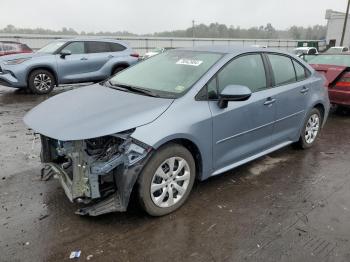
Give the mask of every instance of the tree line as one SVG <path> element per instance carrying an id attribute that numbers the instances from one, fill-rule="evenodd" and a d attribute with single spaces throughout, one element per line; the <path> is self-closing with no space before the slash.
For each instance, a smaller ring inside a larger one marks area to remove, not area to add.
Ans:
<path id="1" fill-rule="evenodd" d="M 8 25 L 0 30 L 0 33 L 19 34 L 32 34 L 55 35 L 72 35 L 111 36 L 147 36 L 170 37 L 186 37 L 207 38 L 226 38 L 265 39 L 313 39 L 318 40 L 325 39 L 326 35 L 326 26 L 320 25 L 316 25 L 307 27 L 297 26 L 292 26 L 286 30 L 279 30 L 274 28 L 270 22 L 264 26 L 252 27 L 247 29 L 236 26 L 228 26 L 224 24 L 214 23 L 210 23 L 209 25 L 201 24 L 182 30 L 167 31 L 141 35 L 136 34 L 126 31 L 119 31 L 111 32 L 107 31 L 93 32 L 77 31 L 72 28 L 68 28 L 64 27 L 60 30 L 55 30 L 40 28 L 19 28 L 12 25 Z"/>

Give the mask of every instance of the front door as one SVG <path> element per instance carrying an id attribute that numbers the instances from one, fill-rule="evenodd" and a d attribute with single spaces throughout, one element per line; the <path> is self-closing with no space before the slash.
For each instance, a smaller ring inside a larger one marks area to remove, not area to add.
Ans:
<path id="1" fill-rule="evenodd" d="M 249 54 L 236 58 L 226 65 L 208 85 L 209 98 L 212 98 L 209 105 L 212 113 L 213 129 L 213 152 L 214 174 L 218 173 L 229 167 L 234 165 L 271 147 L 271 138 L 276 111 L 275 104 L 276 99 L 272 96 L 268 87 L 265 68 L 261 54 Z M 219 94 L 224 88 L 230 84 L 243 85 L 249 87 L 253 93 L 251 97 L 245 101 L 229 102 L 227 108 L 219 108 L 217 102 L 213 98 L 215 98 L 215 84 L 217 87 L 216 89 Z"/>
<path id="2" fill-rule="evenodd" d="M 89 80 L 90 67 L 89 66 L 89 59 L 88 55 L 85 50 L 85 43 L 80 41 L 76 41 L 78 42 L 73 42 L 69 43 L 66 47 L 64 47 L 62 51 L 70 51 L 72 54 L 63 57 L 59 54 L 56 55 L 57 66 L 58 70 L 58 76 L 60 80 L 60 83 L 72 83 L 76 82 Z"/>

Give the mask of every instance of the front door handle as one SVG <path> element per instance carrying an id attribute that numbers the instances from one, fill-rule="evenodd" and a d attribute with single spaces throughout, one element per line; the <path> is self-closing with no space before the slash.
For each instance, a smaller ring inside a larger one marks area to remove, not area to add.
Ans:
<path id="1" fill-rule="evenodd" d="M 264 105 L 268 106 L 271 105 L 276 102 L 276 99 L 269 97 L 269 99 L 268 97 L 264 103 Z"/>
<path id="2" fill-rule="evenodd" d="M 302 94 L 307 93 L 309 90 L 310 89 L 304 86 L 300 91 Z"/>
<path id="3" fill-rule="evenodd" d="M 85 57 L 84 57 L 79 60 L 89 60 Z"/>

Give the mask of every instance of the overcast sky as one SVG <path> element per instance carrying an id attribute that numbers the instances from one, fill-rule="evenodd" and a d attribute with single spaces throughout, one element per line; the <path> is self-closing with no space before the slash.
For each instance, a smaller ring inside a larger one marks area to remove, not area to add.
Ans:
<path id="1" fill-rule="evenodd" d="M 18 27 L 39 27 L 58 30 L 64 27 L 71 27 L 78 31 L 128 31 L 141 34 L 169 30 L 184 29 L 192 25 L 192 19 L 199 23 L 206 23 L 217 22 L 246 28 L 252 26 L 265 25 L 270 22 L 276 29 L 285 29 L 293 25 L 307 26 L 318 24 L 327 24 L 324 18 L 326 8 L 345 12 L 347 0 L 174 0 L 170 1 L 164 0 L 151 0 L 145 1 L 137 0 L 16 0 L 0 0 L 0 28 L 4 27 L 8 24 L 12 24 Z"/>

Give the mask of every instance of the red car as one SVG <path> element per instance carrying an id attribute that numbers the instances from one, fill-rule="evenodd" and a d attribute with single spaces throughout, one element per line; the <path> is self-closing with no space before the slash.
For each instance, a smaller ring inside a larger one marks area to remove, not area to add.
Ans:
<path id="1" fill-rule="evenodd" d="M 26 45 L 21 43 L 9 41 L 0 41 L 0 56 L 15 54 L 26 53 L 31 53 L 34 51 Z"/>
<path id="2" fill-rule="evenodd" d="M 330 101 L 331 103 L 339 106 L 344 107 L 350 108 L 350 53 L 343 53 L 341 54 L 321 54 L 314 56 L 308 56 L 306 59 L 309 64 L 317 71 L 321 73 L 326 77 Z"/>

